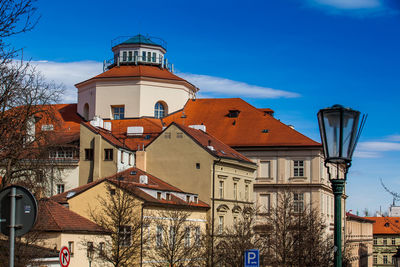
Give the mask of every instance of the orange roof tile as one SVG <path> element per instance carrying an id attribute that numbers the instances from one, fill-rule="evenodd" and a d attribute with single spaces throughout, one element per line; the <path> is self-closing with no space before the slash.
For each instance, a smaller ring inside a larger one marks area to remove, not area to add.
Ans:
<path id="1" fill-rule="evenodd" d="M 129 192 L 145 201 L 146 203 L 157 204 L 182 205 L 195 208 L 210 208 L 207 204 L 199 200 L 198 203 L 188 203 L 178 198 L 173 198 L 169 201 L 162 199 L 156 199 L 139 188 L 144 188 L 163 191 L 182 193 L 188 193 L 190 192 L 185 192 L 178 188 L 138 168 L 133 167 L 121 172 L 120 172 L 108 177 L 103 178 L 79 187 L 70 190 L 54 196 L 51 199 L 60 203 L 67 203 L 68 198 L 67 197 L 69 193 L 74 192 L 74 193 L 71 197 L 78 195 L 104 181 L 108 181 L 129 191 Z M 140 176 L 145 174 L 148 178 L 148 183 L 146 184 L 140 183 Z"/>
<path id="2" fill-rule="evenodd" d="M 191 137 L 200 145 L 207 151 L 211 154 L 218 157 L 225 158 L 230 158 L 236 160 L 245 161 L 251 163 L 255 165 L 253 162 L 246 157 L 230 147 L 208 133 L 201 130 L 194 129 L 180 124 L 173 123 L 170 125 L 175 125 Z"/>
<path id="3" fill-rule="evenodd" d="M 124 66 L 114 67 L 92 78 L 77 84 L 74 86 L 78 86 L 89 81 L 94 80 L 114 78 L 133 78 L 144 77 L 162 79 L 178 81 L 183 82 L 190 86 L 194 91 L 199 91 L 194 85 L 172 73 L 168 70 L 164 68 L 161 68 L 157 66 L 139 65 L 130 65 L 128 66 Z"/>
<path id="4" fill-rule="evenodd" d="M 67 232 L 81 232 L 102 233 L 107 232 L 101 227 L 89 220 L 81 216 L 56 202 L 50 199 L 40 199 L 38 207 L 38 219 L 36 224 L 35 229 L 46 231 Z"/>
<path id="5" fill-rule="evenodd" d="M 316 142 L 293 129 L 271 116 L 265 115 L 259 110 L 240 98 L 227 98 L 225 99 L 204 99 L 188 100 L 183 110 L 172 114 L 162 119 L 168 125 L 174 122 L 185 125 L 205 124 L 207 132 L 208 132 L 226 144 L 233 147 L 266 147 L 283 146 L 300 147 L 304 146 L 313 147 L 321 147 L 320 143 Z M 238 111 L 238 117 L 229 117 L 230 110 L 234 110 Z"/>
<path id="6" fill-rule="evenodd" d="M 373 234 L 393 234 L 400 235 L 400 217 L 365 217 L 365 219 L 371 220 L 376 222 L 373 225 Z"/>

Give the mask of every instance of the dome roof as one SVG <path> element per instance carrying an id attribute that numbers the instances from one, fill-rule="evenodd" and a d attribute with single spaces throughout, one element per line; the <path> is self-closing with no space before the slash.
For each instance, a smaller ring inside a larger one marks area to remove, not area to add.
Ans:
<path id="1" fill-rule="evenodd" d="M 150 39 L 150 38 L 140 34 L 137 35 L 128 39 L 121 43 L 119 44 L 145 44 L 150 45 L 159 46 L 165 49 L 161 44 L 154 41 Z"/>

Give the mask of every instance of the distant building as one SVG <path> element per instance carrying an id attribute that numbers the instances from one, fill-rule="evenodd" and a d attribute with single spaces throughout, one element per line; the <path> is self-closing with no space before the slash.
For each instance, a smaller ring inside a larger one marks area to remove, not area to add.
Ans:
<path id="1" fill-rule="evenodd" d="M 354 267 L 373 267 L 373 225 L 374 221 L 366 218 L 357 216 L 348 212 L 346 213 L 345 236 L 345 256 L 349 261 L 349 266 Z"/>
<path id="2" fill-rule="evenodd" d="M 394 266 L 393 255 L 396 253 L 397 249 L 400 245 L 400 217 L 365 217 L 365 219 L 376 221 L 373 225 L 373 266 L 379 267 L 388 266 Z"/>

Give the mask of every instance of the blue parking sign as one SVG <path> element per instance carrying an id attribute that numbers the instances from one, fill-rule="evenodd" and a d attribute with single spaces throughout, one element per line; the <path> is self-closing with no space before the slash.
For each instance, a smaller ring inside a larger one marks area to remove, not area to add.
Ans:
<path id="1" fill-rule="evenodd" d="M 245 250 L 245 262 L 244 266 L 247 267 L 259 267 L 259 250 L 255 249 Z"/>

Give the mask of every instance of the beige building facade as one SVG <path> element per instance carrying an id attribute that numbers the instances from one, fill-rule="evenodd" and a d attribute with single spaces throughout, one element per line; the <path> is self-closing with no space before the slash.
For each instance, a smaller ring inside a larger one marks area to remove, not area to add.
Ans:
<path id="1" fill-rule="evenodd" d="M 142 154 L 145 159 L 138 158 L 138 162 L 146 162 L 146 170 L 157 175 L 162 175 L 165 180 L 185 190 L 198 192 L 200 198 L 212 207 L 209 215 L 215 232 L 220 233 L 227 227 L 231 227 L 238 216 L 246 205 L 253 206 L 253 190 L 254 176 L 257 166 L 249 160 L 205 132 L 181 125 L 172 124 L 145 148 L 146 152 Z"/>

